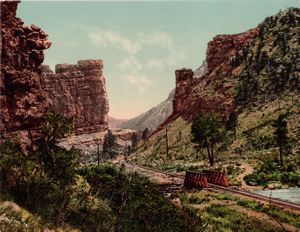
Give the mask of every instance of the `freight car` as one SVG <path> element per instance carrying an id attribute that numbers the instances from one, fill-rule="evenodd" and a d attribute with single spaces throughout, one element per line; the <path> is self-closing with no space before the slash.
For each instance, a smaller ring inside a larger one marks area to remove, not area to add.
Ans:
<path id="1" fill-rule="evenodd" d="M 193 188 L 198 189 L 206 188 L 209 187 L 209 184 L 220 185 L 218 186 L 228 187 L 228 182 L 225 174 L 221 172 L 212 171 L 208 170 L 203 170 L 203 172 L 201 172 L 187 171 L 185 177 L 184 184 L 184 188 L 189 189 Z"/>

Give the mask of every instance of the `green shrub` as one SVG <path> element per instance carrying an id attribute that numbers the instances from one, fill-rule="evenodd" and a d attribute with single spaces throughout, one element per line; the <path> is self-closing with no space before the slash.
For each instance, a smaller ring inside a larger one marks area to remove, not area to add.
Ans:
<path id="1" fill-rule="evenodd" d="M 212 231 L 242 231 L 246 232 L 251 231 L 255 232 L 260 231 L 283 231 L 279 229 L 275 230 L 272 225 L 266 223 L 255 218 L 249 217 L 225 205 L 213 204 L 205 211 L 209 214 L 206 218 L 207 223 L 212 227 Z"/>
<path id="2" fill-rule="evenodd" d="M 197 231 L 197 228 L 200 228 L 202 224 L 199 218 L 194 215 L 190 210 L 184 209 L 179 209 L 172 205 L 168 201 L 163 195 L 159 194 L 157 185 L 149 181 L 148 179 L 137 174 L 132 174 L 126 175 L 121 171 L 110 172 L 111 181 L 106 182 L 108 179 L 105 170 L 109 170 L 108 168 L 94 167 L 93 168 L 83 169 L 79 172 L 84 175 L 96 195 L 102 199 L 110 199 L 112 209 L 116 216 L 116 231 L 141 231 L 145 229 L 149 231 Z"/>
<path id="3" fill-rule="evenodd" d="M 300 171 L 299 167 L 287 168 L 289 165 L 282 167 L 275 161 L 271 160 L 266 160 L 257 170 L 256 168 L 255 172 L 250 175 L 246 176 L 244 179 L 247 183 L 252 182 L 253 182 L 259 185 L 266 186 L 270 181 L 274 181 L 279 182 L 286 185 L 295 186 L 300 186 Z M 294 161 L 289 161 L 292 162 Z"/>
<path id="4" fill-rule="evenodd" d="M 263 209 L 263 205 L 262 203 L 258 203 L 258 202 L 246 199 L 241 198 L 241 199 L 237 201 L 237 204 L 241 206 L 249 208 L 256 211 L 261 211 Z"/>

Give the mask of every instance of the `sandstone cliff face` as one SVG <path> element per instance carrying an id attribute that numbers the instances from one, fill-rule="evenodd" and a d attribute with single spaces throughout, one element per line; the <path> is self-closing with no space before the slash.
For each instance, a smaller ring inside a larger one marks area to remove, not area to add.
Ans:
<path id="1" fill-rule="evenodd" d="M 0 44 L 1 48 L 1 80 L 0 84 L 1 92 L 1 113 L 0 132 L 5 137 L 9 135 L 13 132 L 25 132 L 36 128 L 41 124 L 43 114 L 50 105 L 45 93 L 42 89 L 41 82 L 40 72 L 39 68 L 44 58 L 43 50 L 49 48 L 51 44 L 47 38 L 47 34 L 38 27 L 34 25 L 24 27 L 22 19 L 16 18 L 16 11 L 19 2 L 15 1 L 1 1 L 1 27 L 2 39 Z"/>
<path id="2" fill-rule="evenodd" d="M 176 79 L 176 88 L 173 103 L 173 113 L 170 118 L 174 118 L 181 116 L 188 119 L 199 112 L 215 111 L 224 114 L 230 112 L 234 109 L 233 99 L 234 95 L 234 89 L 237 81 L 233 74 L 238 71 L 234 62 L 234 57 L 244 53 L 248 46 L 258 34 L 259 30 L 260 29 L 256 28 L 243 33 L 235 35 L 220 35 L 215 37 L 208 45 L 206 57 L 205 69 L 200 76 L 198 71 L 195 75 L 191 69 L 183 69 L 175 71 Z"/>
<path id="3" fill-rule="evenodd" d="M 49 66 L 42 66 L 43 80 L 43 87 L 50 99 L 52 100 L 55 112 L 64 116 L 73 117 L 77 134 L 97 132 L 105 131 L 108 127 L 108 112 L 109 108 L 105 85 L 105 80 L 102 73 L 103 64 L 101 60 L 80 60 L 77 65 L 61 64 L 56 65 L 54 74 L 49 68 Z"/>

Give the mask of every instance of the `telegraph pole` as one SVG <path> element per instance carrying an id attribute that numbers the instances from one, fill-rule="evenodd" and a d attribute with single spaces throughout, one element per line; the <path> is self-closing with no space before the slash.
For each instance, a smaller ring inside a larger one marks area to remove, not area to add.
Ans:
<path id="1" fill-rule="evenodd" d="M 99 143 L 97 143 L 97 152 L 98 164 L 98 168 L 100 165 L 100 156 Z"/>
<path id="2" fill-rule="evenodd" d="M 167 157 L 169 157 L 169 153 L 168 140 L 168 125 L 166 125 L 166 151 Z"/>

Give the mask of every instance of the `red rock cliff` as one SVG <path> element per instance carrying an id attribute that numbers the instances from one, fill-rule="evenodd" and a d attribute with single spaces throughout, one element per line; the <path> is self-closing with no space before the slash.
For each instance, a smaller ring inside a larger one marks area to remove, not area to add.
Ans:
<path id="1" fill-rule="evenodd" d="M 19 2 L 15 1 L 1 1 L 1 35 L 2 39 L 0 44 L 1 48 L 1 80 L 0 84 L 1 92 L 1 116 L 0 129 L 1 135 L 6 136 L 14 132 L 28 131 L 37 128 L 41 122 L 43 113 L 50 106 L 44 91 L 42 90 L 40 72 L 39 68 L 44 58 L 43 50 L 49 48 L 51 44 L 47 38 L 47 34 L 38 27 L 34 25 L 28 26 L 23 26 L 23 21 L 16 17 L 16 11 Z"/>
<path id="2" fill-rule="evenodd" d="M 176 83 L 175 96 L 173 102 L 173 115 L 171 115 L 170 120 L 179 116 L 183 116 L 185 118 L 190 118 L 199 112 L 215 111 L 223 114 L 227 112 L 231 112 L 234 108 L 233 101 L 234 89 L 236 82 L 234 75 L 237 71 L 232 61 L 234 57 L 243 52 L 243 51 L 258 33 L 258 28 L 255 28 L 243 33 L 235 35 L 221 35 L 217 36 L 210 42 L 208 44 L 206 55 L 207 69 L 204 75 L 197 78 L 193 75 L 193 71 L 189 69 L 183 69 L 175 71 L 176 79 Z"/>
<path id="3" fill-rule="evenodd" d="M 108 127 L 108 102 L 105 85 L 105 80 L 102 73 L 103 64 L 101 60 L 80 60 L 77 65 L 61 64 L 56 65 L 54 74 L 49 68 L 49 66 L 43 66 L 43 86 L 49 97 L 53 103 L 55 112 L 64 116 L 73 117 L 75 122 L 76 132 L 79 134 L 105 131 Z"/>

